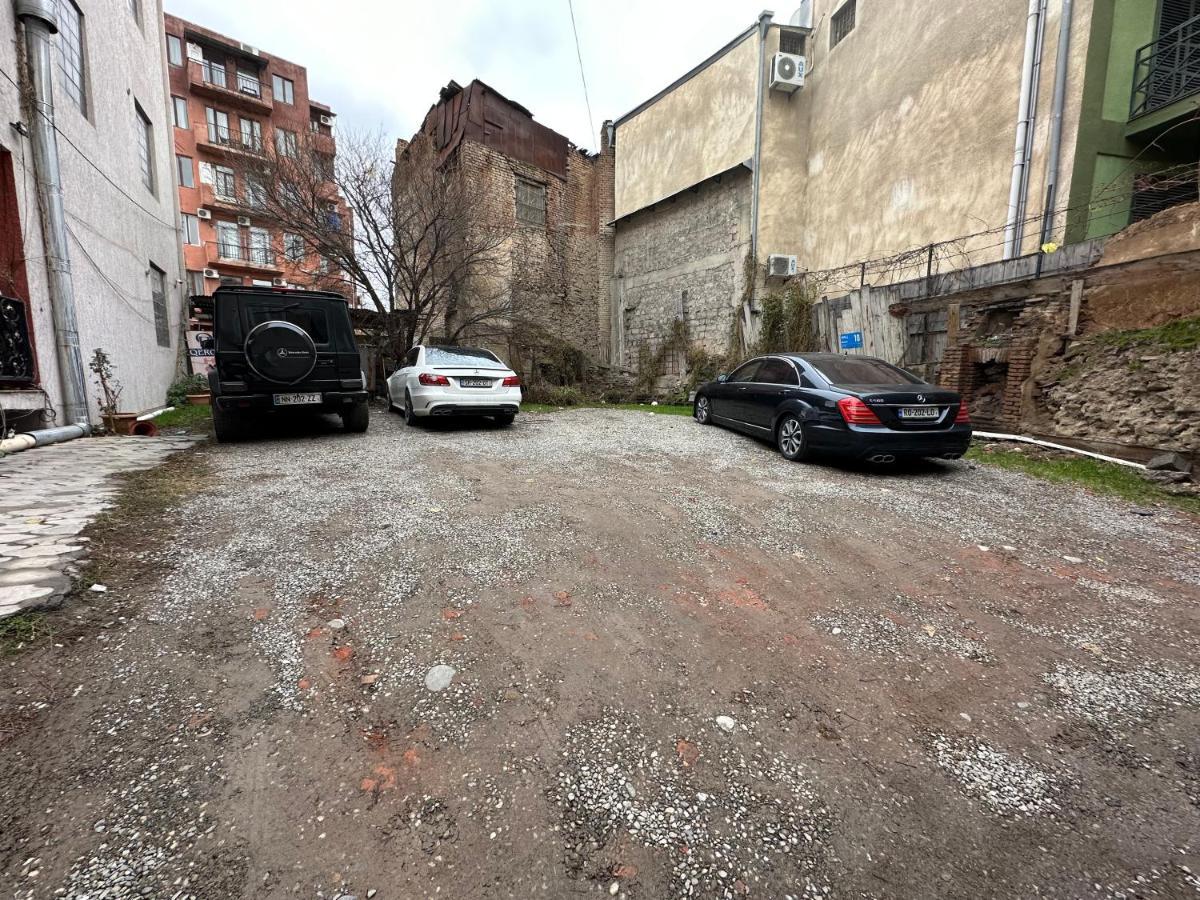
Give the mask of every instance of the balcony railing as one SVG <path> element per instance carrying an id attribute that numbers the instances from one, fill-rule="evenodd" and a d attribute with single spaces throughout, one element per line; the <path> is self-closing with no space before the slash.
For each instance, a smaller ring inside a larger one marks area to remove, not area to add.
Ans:
<path id="1" fill-rule="evenodd" d="M 235 70 L 231 72 L 225 65 L 205 60 L 189 60 L 189 72 L 192 83 L 198 86 L 214 89 L 231 98 L 240 97 L 251 103 L 271 106 L 272 99 L 269 87 L 254 76 Z"/>
<path id="2" fill-rule="evenodd" d="M 206 123 L 204 136 L 208 144 L 257 155 L 264 155 L 264 143 L 260 133 L 222 126 L 212 123 Z"/>
<path id="3" fill-rule="evenodd" d="M 207 243 L 210 253 L 210 259 L 215 262 L 236 263 L 259 268 L 270 269 L 278 269 L 278 258 L 273 248 L 269 246 L 254 245 L 244 240 L 219 240 Z"/>
<path id="4" fill-rule="evenodd" d="M 1200 15 L 1188 20 L 1137 51 L 1130 108 L 1130 120 L 1155 111 L 1200 91 Z"/>

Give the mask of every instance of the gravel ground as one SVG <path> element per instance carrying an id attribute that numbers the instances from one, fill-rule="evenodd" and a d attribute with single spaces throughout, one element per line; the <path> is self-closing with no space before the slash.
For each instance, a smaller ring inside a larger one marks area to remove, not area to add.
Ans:
<path id="1" fill-rule="evenodd" d="M 1127 505 L 968 463 L 933 463 L 886 471 L 786 462 L 758 442 L 679 418 L 590 410 L 523 417 L 510 430 L 465 422 L 412 430 L 379 410 L 366 436 L 316 424 L 284 439 L 199 448 L 150 477 L 167 484 L 192 475 L 161 509 L 93 526 L 94 562 L 105 567 L 108 593 L 77 596 L 49 619 L 56 637 L 0 661 L 0 897 L 161 898 L 613 896 L 631 898 L 1200 897 L 1200 672 L 1195 653 L 1200 600 L 1200 527 L 1177 512 L 1140 515 Z"/>

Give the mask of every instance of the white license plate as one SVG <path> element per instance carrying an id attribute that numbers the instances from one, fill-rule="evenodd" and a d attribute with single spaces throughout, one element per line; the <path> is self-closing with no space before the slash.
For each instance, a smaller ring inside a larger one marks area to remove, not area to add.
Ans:
<path id="1" fill-rule="evenodd" d="M 275 406 L 303 405 L 310 404 L 319 404 L 323 401 L 320 393 L 288 393 L 286 394 L 274 394 L 273 401 Z"/>
<path id="2" fill-rule="evenodd" d="M 493 380 L 488 378 L 458 378 L 460 387 L 477 388 L 487 388 L 491 387 Z"/>
<path id="3" fill-rule="evenodd" d="M 936 407 L 902 407 L 900 410 L 900 417 L 906 419 L 935 419 L 939 417 L 941 411 Z"/>

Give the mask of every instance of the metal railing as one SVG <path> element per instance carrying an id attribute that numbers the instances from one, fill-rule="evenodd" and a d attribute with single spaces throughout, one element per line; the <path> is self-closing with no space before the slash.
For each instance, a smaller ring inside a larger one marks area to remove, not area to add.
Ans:
<path id="1" fill-rule="evenodd" d="M 244 131 L 239 128 L 232 128 L 209 122 L 206 126 L 208 143 L 259 155 L 264 154 L 264 145 L 261 133 Z"/>
<path id="2" fill-rule="evenodd" d="M 190 64 L 200 81 L 206 84 L 250 97 L 263 102 L 271 103 L 270 89 L 256 77 L 236 70 L 232 73 L 222 64 L 205 60 L 190 60 Z"/>
<path id="3" fill-rule="evenodd" d="M 1130 107 L 1130 120 L 1157 110 L 1200 91 L 1200 15 L 1188 20 L 1151 42 L 1138 49 L 1136 55 Z"/>
<path id="4" fill-rule="evenodd" d="M 217 261 L 232 261 L 265 268 L 273 268 L 277 266 L 277 253 L 269 246 L 255 245 L 244 240 L 217 240 L 207 245 L 215 252 Z"/>

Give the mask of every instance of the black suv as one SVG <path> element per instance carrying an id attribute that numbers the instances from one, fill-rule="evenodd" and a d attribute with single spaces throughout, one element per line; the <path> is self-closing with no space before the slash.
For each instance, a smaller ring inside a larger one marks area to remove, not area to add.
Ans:
<path id="1" fill-rule="evenodd" d="M 338 293 L 258 287 L 219 287 L 212 296 L 214 313 L 215 367 L 209 375 L 216 440 L 223 442 L 240 438 L 249 422 L 263 423 L 265 414 L 295 412 L 339 413 L 347 432 L 366 432 L 369 422 L 368 399 L 346 300 Z"/>

